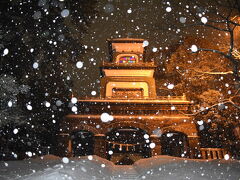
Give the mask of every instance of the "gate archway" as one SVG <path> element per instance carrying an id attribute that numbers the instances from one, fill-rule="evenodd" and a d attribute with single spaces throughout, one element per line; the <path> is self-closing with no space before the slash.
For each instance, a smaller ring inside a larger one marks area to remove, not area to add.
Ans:
<path id="1" fill-rule="evenodd" d="M 145 158 L 150 157 L 151 151 L 149 145 L 150 141 L 149 139 L 149 135 L 143 130 L 138 128 L 130 127 L 122 127 L 120 128 L 116 128 L 112 130 L 106 134 L 107 148 L 108 156 L 107 154 L 107 159 L 119 165 L 127 165 L 132 164 L 136 161 L 142 158 Z"/>
<path id="2" fill-rule="evenodd" d="M 80 130 L 72 133 L 71 137 L 72 141 L 72 155 L 74 156 L 78 156 L 93 155 L 94 151 L 94 134 L 92 132 L 85 130 Z"/>
<path id="3" fill-rule="evenodd" d="M 178 157 L 188 157 L 189 155 L 189 145 L 187 135 L 183 134 L 185 133 L 179 132 L 174 131 L 172 132 L 167 132 L 162 135 L 160 140 L 161 142 L 161 154 L 166 155 Z"/>

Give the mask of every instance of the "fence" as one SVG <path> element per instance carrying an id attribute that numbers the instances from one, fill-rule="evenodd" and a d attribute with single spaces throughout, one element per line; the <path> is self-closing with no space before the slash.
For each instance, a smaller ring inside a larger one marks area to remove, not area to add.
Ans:
<path id="1" fill-rule="evenodd" d="M 220 148 L 200 148 L 202 159 L 223 159 L 226 154 L 229 154 L 228 151 L 224 150 L 226 149 Z"/>

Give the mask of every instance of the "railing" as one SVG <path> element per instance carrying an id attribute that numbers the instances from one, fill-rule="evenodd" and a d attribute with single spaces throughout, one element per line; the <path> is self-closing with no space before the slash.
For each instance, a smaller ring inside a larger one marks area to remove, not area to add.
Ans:
<path id="1" fill-rule="evenodd" d="M 102 61 L 101 64 L 101 66 L 110 66 L 108 65 L 113 66 L 111 65 L 120 66 L 140 66 L 151 67 L 155 66 L 155 63 L 153 62 L 139 62 L 130 64 L 128 63 L 129 64 L 124 63 L 110 62 Z"/>
<path id="2" fill-rule="evenodd" d="M 228 151 L 224 150 L 226 149 L 220 148 L 200 148 L 202 159 L 224 159 L 224 156 L 227 154 L 229 154 Z"/>
<path id="3" fill-rule="evenodd" d="M 155 98 L 149 97 L 149 96 L 133 97 L 113 97 L 109 96 L 111 97 L 107 97 L 103 99 L 114 99 L 123 100 L 127 99 L 132 100 L 138 99 L 143 100 L 147 99 L 148 100 L 186 100 L 186 96 L 158 96 Z"/>
<path id="4" fill-rule="evenodd" d="M 185 95 L 181 96 L 158 96 L 155 98 L 147 96 L 135 97 L 111 97 L 113 96 L 105 97 L 98 97 L 100 98 L 94 97 L 85 97 L 80 99 L 88 100 L 86 99 L 93 100 L 100 100 L 98 99 L 102 100 L 106 99 L 110 100 L 108 99 L 117 100 L 182 100 L 186 101 L 187 100 Z"/>
<path id="5" fill-rule="evenodd" d="M 184 93 L 183 96 L 157 96 L 156 100 L 157 99 L 170 100 L 186 100 L 186 97 Z"/>

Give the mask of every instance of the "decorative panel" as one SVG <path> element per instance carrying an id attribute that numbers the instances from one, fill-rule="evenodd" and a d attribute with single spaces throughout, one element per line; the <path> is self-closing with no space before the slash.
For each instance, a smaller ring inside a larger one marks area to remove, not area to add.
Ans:
<path id="1" fill-rule="evenodd" d="M 136 89 L 130 88 L 113 88 L 112 91 L 113 91 L 112 94 L 112 98 L 135 98 L 133 99 L 142 98 L 143 96 L 143 89 L 137 88 Z"/>
<path id="2" fill-rule="evenodd" d="M 117 52 L 132 52 L 139 53 L 143 53 L 144 49 L 142 41 L 141 43 L 112 43 L 112 48 Z"/>
<path id="3" fill-rule="evenodd" d="M 142 90 L 141 91 L 143 97 L 148 97 L 149 95 L 149 88 L 147 82 L 108 82 L 106 86 L 106 97 L 112 97 L 116 90 L 114 91 L 112 90 L 116 89 L 120 89 L 118 90 L 121 91 L 122 88 L 125 91 L 130 90 L 128 91 L 133 91 L 137 93 L 136 91 L 138 90 Z M 117 93 L 121 93 L 122 92 L 117 92 Z M 130 95 L 130 92 L 129 93 Z"/>

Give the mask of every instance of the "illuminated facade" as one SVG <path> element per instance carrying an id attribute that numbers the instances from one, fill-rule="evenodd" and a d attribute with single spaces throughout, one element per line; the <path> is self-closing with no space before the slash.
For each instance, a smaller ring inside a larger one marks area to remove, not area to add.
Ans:
<path id="1" fill-rule="evenodd" d="M 145 48 L 143 45 L 144 39 L 113 39 L 108 41 L 110 56 L 109 61 L 104 61 L 100 68 L 102 77 L 100 94 L 99 98 L 82 99 L 77 101 L 78 112 L 66 116 L 60 125 L 60 130 L 59 139 L 62 146 L 62 150 L 70 156 L 87 155 L 94 154 L 112 161 L 117 164 L 131 164 L 139 159 L 163 154 L 182 157 L 187 157 L 196 158 L 199 151 L 199 141 L 196 126 L 191 117 L 183 114 L 188 114 L 191 103 L 187 100 L 185 96 L 157 96 L 156 92 L 155 77 L 154 77 L 156 66 L 153 62 L 148 62 L 145 58 Z"/>

